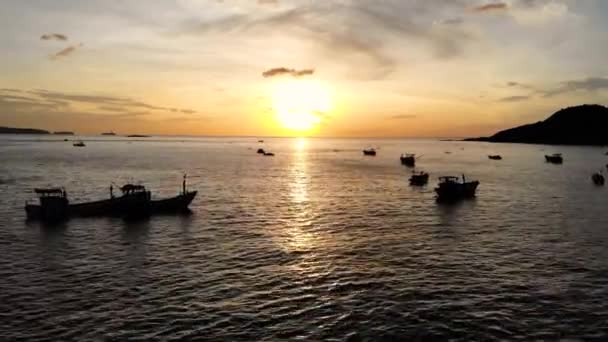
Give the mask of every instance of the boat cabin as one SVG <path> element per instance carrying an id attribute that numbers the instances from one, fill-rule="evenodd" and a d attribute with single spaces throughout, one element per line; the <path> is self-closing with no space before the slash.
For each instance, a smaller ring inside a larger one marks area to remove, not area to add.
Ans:
<path id="1" fill-rule="evenodd" d="M 39 205 L 35 205 L 26 203 L 26 212 L 29 218 L 41 217 L 48 221 L 58 221 L 64 219 L 68 216 L 68 210 L 69 202 L 67 198 L 67 194 L 65 190 L 60 188 L 37 188 L 33 190 L 39 197 Z"/>

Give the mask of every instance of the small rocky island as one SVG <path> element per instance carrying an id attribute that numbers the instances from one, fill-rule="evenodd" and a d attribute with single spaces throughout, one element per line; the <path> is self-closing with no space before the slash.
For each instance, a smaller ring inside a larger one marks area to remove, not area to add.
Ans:
<path id="1" fill-rule="evenodd" d="M 608 108 L 601 105 L 594 104 L 592 105 L 583 105 L 565 108 L 558 111 L 551 116 L 546 120 L 501 131 L 489 137 L 464 139 L 467 141 L 478 141 L 512 143 L 555 144 L 568 145 L 608 145 Z"/>
<path id="2" fill-rule="evenodd" d="M 29 128 L 18 128 L 6 127 L 0 126 L 0 134 L 50 134 L 50 132 L 45 130 Z"/>

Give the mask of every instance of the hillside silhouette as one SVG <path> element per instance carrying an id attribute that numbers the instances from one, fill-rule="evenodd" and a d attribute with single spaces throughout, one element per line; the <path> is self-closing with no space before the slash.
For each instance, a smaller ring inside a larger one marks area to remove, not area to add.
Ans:
<path id="1" fill-rule="evenodd" d="M 50 134 L 50 132 L 45 130 L 30 128 L 18 128 L 6 127 L 0 126 L 0 134 Z"/>
<path id="2" fill-rule="evenodd" d="M 583 105 L 565 108 L 558 111 L 545 120 L 501 131 L 489 137 L 465 139 L 468 141 L 480 141 L 514 143 L 558 144 L 571 145 L 608 145 L 608 108 L 601 105 L 593 104 L 591 105 Z"/>

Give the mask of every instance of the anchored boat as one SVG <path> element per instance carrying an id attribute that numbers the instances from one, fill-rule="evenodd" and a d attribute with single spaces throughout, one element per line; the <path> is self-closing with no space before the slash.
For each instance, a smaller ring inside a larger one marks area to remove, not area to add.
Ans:
<path id="1" fill-rule="evenodd" d="M 437 200 L 441 201 L 446 200 L 457 200 L 467 198 L 471 198 L 475 197 L 476 191 L 480 181 L 473 181 L 467 182 L 463 174 L 461 181 L 459 177 L 449 176 L 439 177 L 440 182 L 437 188 L 434 189 L 437 194 Z"/>
<path id="2" fill-rule="evenodd" d="M 415 163 L 416 159 L 415 154 L 411 154 L 408 153 L 400 155 L 400 159 L 401 163 L 406 166 L 413 167 L 415 166 Z"/>
<path id="3" fill-rule="evenodd" d="M 428 183 L 429 175 L 428 173 L 421 171 L 419 172 L 414 172 L 410 178 L 409 177 L 409 181 L 410 185 L 417 186 L 422 186 L 427 184 Z"/>
<path id="4" fill-rule="evenodd" d="M 502 160 L 502 157 L 499 155 L 489 155 L 488 158 L 492 160 Z"/>
<path id="5" fill-rule="evenodd" d="M 196 195 L 198 191 L 187 191 L 186 186 L 186 177 L 184 176 L 182 192 L 174 197 L 157 200 L 151 200 L 151 192 L 141 185 L 126 184 L 120 188 L 122 196 L 114 196 L 113 187 L 110 185 L 110 198 L 98 201 L 70 204 L 67 193 L 64 189 L 57 188 L 43 189 L 35 189 L 34 191 L 39 197 L 39 204 L 26 204 L 25 209 L 28 219 L 32 220 L 53 221 L 59 221 L 74 217 L 87 217 L 110 216 L 127 218 L 138 217 L 143 217 L 155 214 L 187 212 L 189 205 Z"/>
<path id="6" fill-rule="evenodd" d="M 363 154 L 367 156 L 376 156 L 376 150 L 373 148 L 368 148 L 370 149 L 365 149 L 363 150 Z"/>
<path id="7" fill-rule="evenodd" d="M 560 153 L 556 153 L 552 155 L 545 155 L 546 162 L 557 164 L 562 164 L 563 162 L 563 158 L 561 154 Z"/>
<path id="8" fill-rule="evenodd" d="M 597 172 L 592 175 L 592 181 L 593 181 L 595 185 L 602 186 L 604 185 L 605 181 L 605 179 L 602 173 L 601 172 Z"/>

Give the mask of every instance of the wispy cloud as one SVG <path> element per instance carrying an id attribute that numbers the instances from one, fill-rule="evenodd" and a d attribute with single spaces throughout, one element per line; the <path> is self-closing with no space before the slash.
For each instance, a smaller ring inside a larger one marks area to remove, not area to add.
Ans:
<path id="1" fill-rule="evenodd" d="M 274 68 L 264 71 L 262 74 L 263 77 L 272 77 L 276 76 L 289 75 L 293 77 L 298 77 L 310 75 L 314 74 L 315 70 L 313 69 L 300 69 L 302 70 L 293 69 L 282 67 L 277 67 L 279 68 Z"/>
<path id="2" fill-rule="evenodd" d="M 39 38 L 42 40 L 48 40 L 67 41 L 68 39 L 67 35 L 55 33 L 50 33 L 52 34 L 44 34 Z"/>
<path id="3" fill-rule="evenodd" d="M 64 58 L 74 53 L 75 51 L 83 46 L 83 43 L 80 43 L 80 44 L 67 47 L 49 56 L 50 60 L 55 60 L 59 59 Z"/>
<path id="4" fill-rule="evenodd" d="M 515 95 L 517 96 L 512 96 L 504 97 L 498 100 L 498 101 L 503 102 L 515 102 L 524 101 L 530 99 L 531 97 L 527 95 Z"/>
<path id="5" fill-rule="evenodd" d="M 602 77 L 588 77 L 588 78 L 577 80 L 571 80 L 562 82 L 559 86 L 553 89 L 545 91 L 541 91 L 542 96 L 546 97 L 550 97 L 558 95 L 565 93 L 581 91 L 593 92 L 608 89 L 608 78 Z"/>
<path id="6" fill-rule="evenodd" d="M 478 12 L 502 11 L 508 9 L 508 5 L 506 3 L 502 2 L 498 2 L 494 3 L 489 3 L 484 5 L 480 5 L 473 8 L 473 11 Z"/>
<path id="7" fill-rule="evenodd" d="M 113 115 L 138 113 L 138 115 L 143 115 L 154 112 L 193 114 L 198 112 L 191 109 L 166 107 L 153 105 L 140 101 L 124 97 L 105 96 L 101 95 L 78 94 L 64 93 L 39 89 L 21 91 L 16 96 L 14 90 L 0 90 L 0 101 L 6 106 L 18 107 L 25 110 L 30 109 L 44 109 L 53 111 L 78 107 L 82 105 L 95 106 L 95 112 Z"/>

